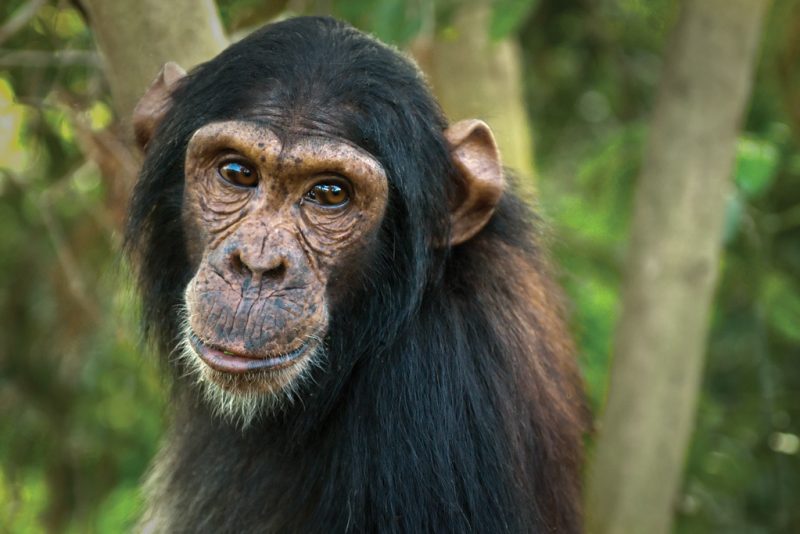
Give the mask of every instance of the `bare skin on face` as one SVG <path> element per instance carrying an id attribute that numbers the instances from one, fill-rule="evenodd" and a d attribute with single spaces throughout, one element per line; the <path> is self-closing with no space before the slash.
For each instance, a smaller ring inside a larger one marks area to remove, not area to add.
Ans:
<path id="1" fill-rule="evenodd" d="M 328 327 L 329 281 L 337 266 L 363 249 L 378 229 L 386 207 L 388 192 L 386 175 L 380 164 L 364 150 L 340 139 L 313 135 L 294 135 L 286 145 L 269 128 L 253 122 L 233 121 L 208 124 L 195 132 L 187 148 L 183 219 L 190 245 L 189 256 L 197 271 L 186 290 L 187 325 L 185 329 L 190 365 L 200 372 L 204 380 L 233 394 L 272 394 L 285 388 L 303 372 L 319 349 Z"/>
<path id="2" fill-rule="evenodd" d="M 182 220 L 186 246 L 194 276 L 186 288 L 180 356 L 184 372 L 195 376 L 210 406 L 219 413 L 246 425 L 263 413 L 279 408 L 294 394 L 310 367 L 325 360 L 323 341 L 328 331 L 330 302 L 347 294 L 360 265 L 370 264 L 368 251 L 376 249 L 376 237 L 388 203 L 388 176 L 378 161 L 370 153 L 346 140 L 330 134 L 330 125 L 318 131 L 293 132 L 282 138 L 263 123 L 250 119 L 208 123 L 196 131 L 187 145 Z M 449 242 L 437 243 L 443 247 L 460 245 L 475 236 L 491 218 L 505 187 L 499 154 L 489 127 L 479 120 L 465 120 L 449 126 L 443 133 L 459 176 L 455 178 L 457 192 L 451 202 Z M 135 109 L 133 120 L 138 142 L 145 150 L 173 103 L 173 93 L 185 78 L 185 73 L 177 64 L 166 63 Z"/>

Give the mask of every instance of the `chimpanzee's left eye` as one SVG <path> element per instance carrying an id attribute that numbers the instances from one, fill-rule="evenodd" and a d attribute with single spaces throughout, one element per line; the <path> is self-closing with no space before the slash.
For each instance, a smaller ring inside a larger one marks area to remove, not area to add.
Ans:
<path id="1" fill-rule="evenodd" d="M 348 203 L 350 195 L 345 185 L 337 182 L 323 182 L 315 185 L 305 194 L 304 199 L 322 206 L 329 207 L 338 207 Z"/>

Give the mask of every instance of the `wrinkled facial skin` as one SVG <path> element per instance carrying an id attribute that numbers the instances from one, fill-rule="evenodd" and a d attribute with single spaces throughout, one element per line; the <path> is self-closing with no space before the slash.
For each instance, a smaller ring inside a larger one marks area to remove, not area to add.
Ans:
<path id="1" fill-rule="evenodd" d="M 337 268 L 358 255 L 376 233 L 386 208 L 388 192 L 387 178 L 380 164 L 364 150 L 340 139 L 315 135 L 295 136 L 285 146 L 269 128 L 253 122 L 231 121 L 208 124 L 195 132 L 187 147 L 183 215 L 190 259 L 198 270 L 185 291 L 187 322 L 185 333 L 190 367 L 199 372 L 203 382 L 230 395 L 267 396 L 289 388 L 321 351 L 321 344 L 327 332 L 331 277 Z"/>

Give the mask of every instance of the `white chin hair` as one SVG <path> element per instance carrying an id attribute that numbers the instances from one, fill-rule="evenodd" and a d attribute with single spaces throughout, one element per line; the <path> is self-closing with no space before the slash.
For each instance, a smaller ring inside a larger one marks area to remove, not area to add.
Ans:
<path id="1" fill-rule="evenodd" d="M 197 386 L 202 390 L 204 400 L 212 409 L 214 414 L 244 429 L 264 416 L 274 415 L 297 402 L 302 402 L 299 392 L 301 385 L 312 379 L 311 374 L 312 369 L 323 365 L 325 353 L 322 342 L 316 343 L 309 354 L 303 355 L 302 360 L 287 368 L 266 373 L 231 375 L 214 370 L 202 361 L 193 348 L 189 340 L 190 331 L 187 324 L 180 342 L 175 351 L 176 356 L 189 377 L 193 377 Z"/>

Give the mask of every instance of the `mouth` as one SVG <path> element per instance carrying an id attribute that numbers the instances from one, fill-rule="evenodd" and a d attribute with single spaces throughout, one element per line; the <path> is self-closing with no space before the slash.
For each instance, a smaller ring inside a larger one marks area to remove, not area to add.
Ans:
<path id="1" fill-rule="evenodd" d="M 219 372 L 236 375 L 258 372 L 282 370 L 298 362 L 307 351 L 311 348 L 308 342 L 302 343 L 298 348 L 286 353 L 259 357 L 236 354 L 226 350 L 208 345 L 202 341 L 192 332 L 189 336 L 189 341 L 197 356 L 209 367 Z"/>

